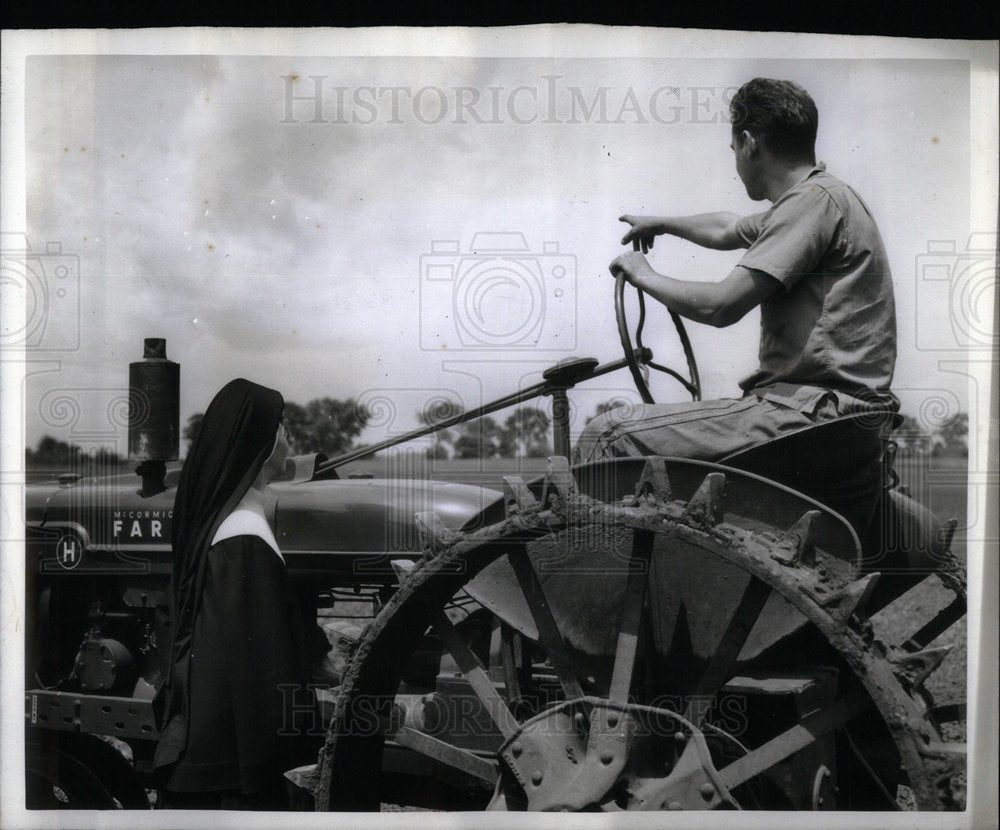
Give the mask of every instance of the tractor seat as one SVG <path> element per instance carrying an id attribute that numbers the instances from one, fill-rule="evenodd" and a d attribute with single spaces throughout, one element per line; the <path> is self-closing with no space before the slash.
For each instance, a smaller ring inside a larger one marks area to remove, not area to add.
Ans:
<path id="1" fill-rule="evenodd" d="M 828 506 L 848 519 L 860 537 L 864 537 L 879 495 L 887 480 L 886 448 L 889 433 L 903 420 L 898 414 L 887 410 L 874 410 L 841 417 L 799 429 L 723 458 L 718 463 L 765 477 L 792 488 Z"/>

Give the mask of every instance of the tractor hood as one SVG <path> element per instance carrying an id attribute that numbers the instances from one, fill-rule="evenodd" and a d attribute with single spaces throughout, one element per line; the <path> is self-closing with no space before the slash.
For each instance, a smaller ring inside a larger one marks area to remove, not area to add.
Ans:
<path id="1" fill-rule="evenodd" d="M 275 482 L 265 489 L 264 507 L 283 553 L 315 553 L 420 551 L 421 545 L 414 514 L 433 511 L 449 529 L 474 529 L 482 521 L 497 521 L 503 514 L 502 493 L 483 487 L 427 480 L 375 479 Z M 32 530 L 54 538 L 71 533 L 83 549 L 98 548 L 118 551 L 169 554 L 177 471 L 169 471 L 166 491 L 145 499 L 139 492 L 140 482 L 134 474 L 81 479 L 72 483 L 31 485 L 26 488 L 26 522 Z"/>
<path id="2" fill-rule="evenodd" d="M 273 516 L 276 537 L 280 548 L 287 554 L 315 552 L 374 552 L 419 551 L 421 545 L 414 514 L 425 512 L 435 512 L 447 528 L 454 530 L 472 530 L 484 523 L 494 522 L 503 516 L 502 494 L 498 491 L 467 485 L 428 480 L 354 479 L 271 486 L 268 493 L 274 497 Z"/>

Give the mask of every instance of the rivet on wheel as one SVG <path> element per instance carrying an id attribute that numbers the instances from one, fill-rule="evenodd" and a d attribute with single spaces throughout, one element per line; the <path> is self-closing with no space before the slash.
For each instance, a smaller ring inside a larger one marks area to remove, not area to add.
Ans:
<path id="1" fill-rule="evenodd" d="M 710 783 L 706 782 L 700 786 L 700 793 L 704 799 L 709 800 L 715 795 L 715 787 Z"/>
<path id="2" fill-rule="evenodd" d="M 683 809 L 682 805 L 678 801 L 669 802 L 668 809 L 674 811 L 678 811 Z"/>
<path id="3" fill-rule="evenodd" d="M 601 754 L 600 759 L 602 764 L 606 765 L 610 765 L 614 759 L 613 753 L 609 751 L 606 751 Z"/>
<path id="4" fill-rule="evenodd" d="M 523 749 L 522 745 L 518 742 L 512 743 L 511 749 L 512 753 L 515 758 L 519 757 L 522 753 Z"/>
<path id="5" fill-rule="evenodd" d="M 543 779 L 543 773 L 540 771 L 535 771 L 532 775 L 532 781 L 533 785 L 538 786 L 540 785 Z"/>
<path id="6" fill-rule="evenodd" d="M 679 744 L 684 744 L 687 740 L 687 735 L 683 731 L 679 731 L 675 733 L 674 738 L 675 742 Z"/>
<path id="7" fill-rule="evenodd" d="M 586 716 L 581 712 L 577 712 L 574 716 L 574 722 L 577 728 L 581 729 L 585 726 L 586 722 Z"/>

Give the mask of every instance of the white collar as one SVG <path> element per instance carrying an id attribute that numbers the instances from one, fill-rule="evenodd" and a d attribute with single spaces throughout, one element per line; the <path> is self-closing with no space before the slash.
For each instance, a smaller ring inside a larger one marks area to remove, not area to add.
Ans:
<path id="1" fill-rule="evenodd" d="M 212 545 L 229 538 L 244 535 L 256 536 L 261 539 L 284 561 L 282 555 L 272 531 L 265 517 L 263 505 L 256 490 L 251 487 L 243 498 L 220 525 L 212 541 Z"/>

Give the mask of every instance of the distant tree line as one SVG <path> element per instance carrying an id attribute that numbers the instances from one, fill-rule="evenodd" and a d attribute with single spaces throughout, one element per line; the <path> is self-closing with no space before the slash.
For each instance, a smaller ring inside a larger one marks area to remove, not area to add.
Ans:
<path id="1" fill-rule="evenodd" d="M 538 407 L 523 406 L 516 409 L 502 422 L 487 416 L 434 433 L 426 453 L 429 459 L 543 457 L 551 454 L 550 432 L 551 418 Z M 292 454 L 324 453 L 333 456 L 355 448 L 354 443 L 372 416 L 367 408 L 352 399 L 317 398 L 304 405 L 286 401 L 284 419 Z M 902 425 L 891 436 L 901 448 L 938 455 L 968 457 L 968 413 L 959 413 L 930 429 L 911 416 L 904 416 Z M 60 467 L 70 469 L 93 464 L 107 466 L 126 464 L 129 460 L 106 448 L 90 451 L 47 435 L 41 438 L 34 449 L 25 448 L 26 467 Z M 463 409 L 454 401 L 437 402 L 416 413 L 421 424 L 430 425 L 442 422 L 461 413 Z M 182 435 L 189 447 L 200 431 L 203 413 L 196 413 L 188 419 Z M 603 402 L 586 422 L 615 407 L 618 402 Z"/>
<path id="2" fill-rule="evenodd" d="M 901 448 L 915 450 L 937 456 L 968 457 L 968 435 L 969 419 L 967 413 L 960 412 L 931 428 L 927 428 L 910 415 L 904 415 L 902 424 L 892 433 L 892 438 Z"/>
<path id="3" fill-rule="evenodd" d="M 351 399 L 344 401 L 328 398 L 317 398 L 304 406 L 287 401 L 283 414 L 292 454 L 326 453 L 331 456 L 354 448 L 354 441 L 371 418 L 368 410 Z M 61 441 L 47 435 L 40 439 L 35 449 L 25 448 L 25 466 L 37 468 L 43 467 L 78 468 L 85 464 L 124 465 L 129 460 L 104 447 L 96 451 L 88 451 L 75 444 Z M 186 446 L 181 448 L 182 457 L 200 432 L 204 413 L 195 413 L 189 417 L 182 433 Z"/>
<path id="4" fill-rule="evenodd" d="M 283 416 L 284 423 L 288 436 L 291 454 L 324 453 L 330 457 L 354 448 L 354 442 L 370 419 L 371 415 L 368 409 L 353 399 L 341 400 L 323 397 L 311 400 L 305 406 L 286 400 Z M 191 415 L 183 431 L 183 437 L 189 448 L 199 433 L 202 425 L 203 412 Z"/>
<path id="5" fill-rule="evenodd" d="M 437 459 L 452 458 L 466 459 L 473 458 L 545 457 L 552 453 L 549 438 L 550 417 L 540 408 L 526 406 L 517 408 L 502 423 L 487 415 L 452 428 L 440 430 L 431 437 L 432 445 L 425 450 L 428 457 Z M 426 426 L 443 422 L 462 413 L 463 408 L 454 401 L 437 402 L 416 413 L 418 420 Z"/>
<path id="6" fill-rule="evenodd" d="M 104 446 L 94 451 L 88 451 L 75 444 L 64 442 L 45 434 L 39 441 L 35 449 L 25 448 L 25 467 L 44 467 L 79 468 L 85 464 L 90 465 L 113 466 L 127 463 L 127 459 Z"/>
<path id="7" fill-rule="evenodd" d="M 473 458 L 544 457 L 551 454 L 549 437 L 550 417 L 537 407 L 519 407 L 502 422 L 488 416 L 434 433 L 425 454 L 430 458 Z M 371 415 L 367 408 L 351 399 L 345 401 L 320 397 L 303 406 L 290 401 L 285 403 L 284 420 L 293 455 L 320 452 L 333 456 L 355 448 L 354 441 L 369 422 Z M 417 421 L 426 426 L 442 422 L 463 413 L 462 407 L 453 400 L 436 401 L 416 413 Z M 182 435 L 186 441 L 193 442 L 201 427 L 202 413 L 196 413 L 189 418 Z"/>
<path id="8" fill-rule="evenodd" d="M 428 456 L 434 458 L 480 458 L 543 457 L 551 454 L 550 435 L 550 417 L 543 411 L 534 407 L 521 407 L 513 412 L 502 424 L 488 416 L 448 429 L 441 430 L 432 437 L 432 444 L 426 451 Z M 968 413 L 961 412 L 929 429 L 923 426 L 912 416 L 904 415 L 902 424 L 891 436 L 901 448 L 910 448 L 936 456 L 968 457 Z M 442 422 L 462 412 L 457 404 L 442 406 L 438 404 L 417 414 L 418 420 L 425 425 Z M 593 415 L 587 417 L 585 423 L 621 405 L 622 401 L 607 401 L 598 404 Z"/>

